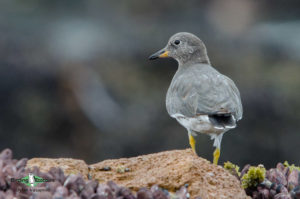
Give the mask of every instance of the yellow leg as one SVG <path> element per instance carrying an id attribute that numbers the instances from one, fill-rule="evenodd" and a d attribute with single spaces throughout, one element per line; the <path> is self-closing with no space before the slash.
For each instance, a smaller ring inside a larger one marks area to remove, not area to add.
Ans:
<path id="1" fill-rule="evenodd" d="M 218 148 L 216 148 L 213 154 L 214 156 L 213 164 L 214 163 L 216 165 L 218 165 L 218 161 L 220 156 L 220 149 Z"/>
<path id="2" fill-rule="evenodd" d="M 195 147 L 196 143 L 195 138 L 193 136 L 189 134 L 189 143 L 194 153 L 197 154 L 196 151 Z"/>

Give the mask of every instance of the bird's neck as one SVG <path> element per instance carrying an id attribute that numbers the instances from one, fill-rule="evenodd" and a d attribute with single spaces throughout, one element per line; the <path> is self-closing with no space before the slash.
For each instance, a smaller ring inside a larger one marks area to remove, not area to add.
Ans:
<path id="1" fill-rule="evenodd" d="M 195 64 L 206 64 L 210 65 L 210 61 L 209 58 L 206 53 L 202 53 L 204 54 L 195 54 L 191 56 L 193 57 L 188 57 L 185 59 L 178 60 L 179 66 L 180 67 L 185 67 Z"/>

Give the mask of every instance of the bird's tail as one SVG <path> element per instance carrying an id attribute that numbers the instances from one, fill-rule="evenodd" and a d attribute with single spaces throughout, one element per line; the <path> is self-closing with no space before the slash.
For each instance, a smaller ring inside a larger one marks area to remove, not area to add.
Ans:
<path id="1" fill-rule="evenodd" d="M 220 114 L 216 113 L 217 114 L 212 114 L 208 116 L 210 121 L 213 125 L 215 128 L 220 129 L 231 129 L 236 127 L 236 121 L 234 116 L 230 113 L 224 113 Z"/>

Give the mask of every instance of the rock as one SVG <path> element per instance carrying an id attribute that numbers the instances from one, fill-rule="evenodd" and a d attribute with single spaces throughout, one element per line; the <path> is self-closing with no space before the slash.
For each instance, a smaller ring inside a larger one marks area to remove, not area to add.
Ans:
<path id="1" fill-rule="evenodd" d="M 90 165 L 90 169 L 89 173 L 92 178 L 97 180 L 101 183 L 105 183 L 109 181 L 113 181 L 118 184 L 129 188 L 134 191 L 138 191 L 140 188 L 145 187 L 149 188 L 155 184 L 174 193 L 186 184 L 189 184 L 188 189 L 191 198 L 200 197 L 203 199 L 212 199 L 233 198 L 237 199 L 242 198 L 248 198 L 245 192 L 242 188 L 239 181 L 232 175 L 220 166 L 213 165 L 208 161 L 195 155 L 190 148 L 185 150 L 179 150 L 169 151 L 129 158 L 125 158 L 113 160 L 106 160 L 96 164 Z M 127 172 L 119 172 L 121 168 L 128 168 Z M 139 193 L 147 198 L 148 192 L 143 193 Z M 112 168 L 109 170 L 105 170 L 102 168 L 108 168 Z M 99 194 L 103 190 L 98 190 Z"/>
<path id="2" fill-rule="evenodd" d="M 53 196 L 53 198 L 66 198 L 68 195 L 68 189 L 64 186 L 61 186 L 57 187 L 57 188 Z"/>
<path id="3" fill-rule="evenodd" d="M 277 194 L 275 190 L 271 189 L 270 192 L 270 198 L 275 198 L 273 197 Z"/>
<path id="4" fill-rule="evenodd" d="M 27 158 L 23 158 L 21 159 L 17 162 L 16 167 L 18 170 L 24 168 L 26 166 L 28 159 Z"/>
<path id="5" fill-rule="evenodd" d="M 245 165 L 241 172 L 240 177 L 244 176 L 248 171 L 251 165 L 250 164 L 246 164 L 248 165 Z"/>
<path id="6" fill-rule="evenodd" d="M 276 195 L 275 195 L 274 199 L 292 199 L 290 195 L 287 193 L 280 193 Z"/>
<path id="7" fill-rule="evenodd" d="M 292 189 L 300 184 L 298 184 L 299 180 L 299 171 L 295 169 L 291 171 L 288 177 L 288 186 L 291 190 Z"/>
<path id="8" fill-rule="evenodd" d="M 287 185 L 287 181 L 285 175 L 280 171 L 276 169 L 270 169 L 270 170 L 266 172 L 266 178 L 272 182 L 277 184 L 281 184 L 285 186 Z"/>
<path id="9" fill-rule="evenodd" d="M 69 190 L 73 190 L 78 194 L 83 190 L 85 186 L 85 182 L 82 177 L 81 175 L 77 175 L 71 174 L 71 176 L 70 174 L 64 183 L 64 186 Z"/>
<path id="10" fill-rule="evenodd" d="M 276 188 L 276 192 L 279 193 L 286 193 L 287 195 L 288 191 L 287 189 L 284 185 L 280 184 L 279 184 Z"/>
<path id="11" fill-rule="evenodd" d="M 283 172 L 284 171 L 286 167 L 281 163 L 279 163 L 276 165 L 276 169 L 279 171 Z"/>
<path id="12" fill-rule="evenodd" d="M 47 158 L 34 158 L 27 161 L 27 165 L 26 168 L 34 168 L 35 166 L 39 168 L 41 172 L 46 172 L 50 171 L 52 167 L 58 167 L 62 169 L 63 170 L 65 175 L 76 174 L 81 174 L 85 180 L 86 179 L 88 178 L 88 165 L 82 160 L 81 160 L 66 158 L 53 159 Z"/>
<path id="13" fill-rule="evenodd" d="M 137 199 L 152 199 L 152 195 L 151 191 L 145 188 L 140 189 L 137 193 Z"/>
<path id="14" fill-rule="evenodd" d="M 10 149 L 4 149 L 0 154 L 0 159 L 3 160 L 11 160 L 13 155 L 12 150 Z"/>
<path id="15" fill-rule="evenodd" d="M 270 191 L 267 189 L 262 189 L 260 190 L 259 191 L 259 197 L 262 198 L 266 198 L 266 199 L 270 198 Z"/>
<path id="16" fill-rule="evenodd" d="M 300 199 L 300 186 L 298 186 L 291 191 L 291 195 L 292 195 L 294 199 Z"/>
<path id="17" fill-rule="evenodd" d="M 53 181 L 55 182 L 49 182 L 45 183 L 45 185 L 46 189 L 50 191 L 52 193 L 54 193 L 59 186 L 60 188 L 61 184 L 57 181 Z"/>
<path id="18" fill-rule="evenodd" d="M 32 198 L 37 199 L 47 199 L 52 198 L 52 197 L 51 193 L 47 192 L 42 192 L 38 193 L 34 193 L 32 197 Z"/>

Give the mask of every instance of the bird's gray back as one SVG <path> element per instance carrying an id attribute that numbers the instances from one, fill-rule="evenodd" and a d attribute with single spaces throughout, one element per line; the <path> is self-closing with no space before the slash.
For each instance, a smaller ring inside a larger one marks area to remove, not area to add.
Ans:
<path id="1" fill-rule="evenodd" d="M 167 93 L 166 102 L 167 110 L 170 115 L 181 114 L 187 117 L 193 117 L 204 114 L 225 113 L 230 113 L 238 120 L 242 118 L 243 111 L 239 92 L 236 86 L 232 80 L 219 72 L 209 65 L 205 64 L 195 64 L 186 68 L 183 66 L 179 68 L 173 78 Z"/>

